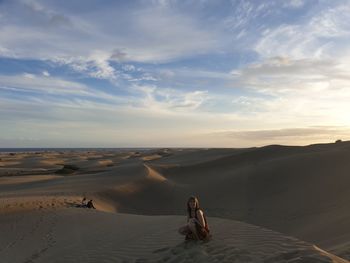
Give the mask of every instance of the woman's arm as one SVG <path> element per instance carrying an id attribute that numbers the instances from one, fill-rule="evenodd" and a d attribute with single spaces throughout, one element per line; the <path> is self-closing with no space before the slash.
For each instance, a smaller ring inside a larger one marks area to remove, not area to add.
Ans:
<path id="1" fill-rule="evenodd" d="M 200 210 L 198 210 L 197 213 L 197 217 L 198 221 L 197 219 L 198 223 L 202 226 L 201 227 L 205 228 L 205 222 L 203 214 L 204 213 Z"/>

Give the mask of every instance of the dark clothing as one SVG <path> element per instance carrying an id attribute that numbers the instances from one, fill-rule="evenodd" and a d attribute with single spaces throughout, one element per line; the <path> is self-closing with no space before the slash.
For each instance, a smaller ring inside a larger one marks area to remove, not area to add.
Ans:
<path id="1" fill-rule="evenodd" d="M 195 222 L 197 233 L 198 236 L 200 240 L 204 240 L 209 238 L 210 236 L 210 232 L 206 217 L 204 213 L 203 214 L 204 221 L 205 223 L 205 227 L 203 227 L 197 222 Z M 186 239 L 192 239 L 191 236 L 186 235 Z M 197 212 L 197 211 L 195 211 L 195 217 L 198 221 Z M 191 215 L 190 213 L 189 218 L 192 218 L 194 217 L 191 217 Z"/>
<path id="2" fill-rule="evenodd" d="M 88 208 L 92 208 L 95 209 L 95 208 L 91 200 L 87 203 L 86 207 Z"/>

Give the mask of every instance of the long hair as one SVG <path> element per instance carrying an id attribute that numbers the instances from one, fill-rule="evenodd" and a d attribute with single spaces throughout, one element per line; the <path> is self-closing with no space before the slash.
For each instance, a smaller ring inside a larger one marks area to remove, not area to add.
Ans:
<path id="1" fill-rule="evenodd" d="M 198 209 L 199 211 L 199 202 L 197 197 L 193 196 L 192 196 L 188 199 L 187 204 L 187 206 L 188 216 L 191 217 L 191 208 L 189 204 L 190 201 L 195 201 L 195 211 L 196 213 Z"/>

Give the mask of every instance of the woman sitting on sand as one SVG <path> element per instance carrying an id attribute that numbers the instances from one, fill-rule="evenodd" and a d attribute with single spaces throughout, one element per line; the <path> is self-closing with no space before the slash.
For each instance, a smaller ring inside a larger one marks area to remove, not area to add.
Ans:
<path id="1" fill-rule="evenodd" d="M 188 199 L 187 206 L 188 215 L 187 218 L 187 225 L 184 226 L 179 229 L 179 233 L 186 236 L 186 240 L 206 240 L 210 238 L 209 229 L 207 221 L 205 216 L 203 212 L 199 207 L 199 202 L 197 198 L 193 196 L 192 196 Z"/>

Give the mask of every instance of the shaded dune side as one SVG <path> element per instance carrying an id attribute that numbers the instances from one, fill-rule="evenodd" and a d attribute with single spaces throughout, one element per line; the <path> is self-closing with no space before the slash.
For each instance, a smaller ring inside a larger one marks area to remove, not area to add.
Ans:
<path id="1" fill-rule="evenodd" d="M 150 215 L 183 214 L 183 202 L 181 202 L 182 206 L 176 204 L 180 196 L 187 196 L 185 192 L 189 192 L 188 186 L 183 184 L 177 183 L 170 179 L 166 178 L 148 164 L 144 164 L 142 170 L 143 171 L 137 170 L 138 175 L 131 179 L 121 183 L 113 184 L 99 191 L 97 191 L 91 194 L 97 202 L 103 205 L 108 204 L 109 208 L 113 207 L 112 211 L 116 211 L 126 213 L 143 214 Z"/>
<path id="2" fill-rule="evenodd" d="M 236 219 L 271 228 L 286 233 L 297 236 L 308 241 L 319 242 L 327 246 L 350 239 L 350 232 L 346 231 L 350 217 L 350 211 L 348 207 L 350 200 L 350 193 L 348 189 L 350 182 L 349 172 L 350 168 L 350 146 L 348 142 L 343 144 L 315 145 L 303 147 L 268 146 L 251 151 L 226 157 L 216 160 L 193 165 L 181 166 L 167 168 L 163 166 L 159 168 L 163 176 L 181 184 L 188 185 L 195 194 L 199 195 L 208 213 L 212 215 Z M 154 168 L 158 168 L 155 163 Z"/>
<path id="3" fill-rule="evenodd" d="M 149 176 L 145 167 L 144 176 L 127 183 L 123 192 L 119 185 L 116 189 L 103 190 L 97 195 L 111 203 L 115 202 L 121 212 L 148 214 L 185 214 L 185 203 L 188 196 L 192 194 L 199 196 L 204 208 L 208 215 L 235 219 L 270 228 L 320 245 L 324 247 L 331 247 L 344 242 L 350 239 L 350 233 L 346 231 L 350 217 L 348 206 L 350 199 L 348 188 L 350 181 L 349 173 L 350 169 L 350 147 L 348 142 L 343 144 L 316 145 L 300 147 L 269 146 L 231 154 L 218 159 L 201 162 L 197 160 L 191 165 L 172 165 L 176 160 L 176 156 L 170 156 L 169 166 L 159 160 L 146 164 L 161 176 L 162 180 L 155 180 Z"/>
<path id="4" fill-rule="evenodd" d="M 156 159 L 155 161 L 152 161 L 153 164 L 156 163 L 159 165 L 161 164 L 166 166 L 170 165 L 191 165 L 220 159 L 224 157 L 229 156 L 235 155 L 241 153 L 252 151 L 257 148 L 229 148 L 225 149 L 219 148 L 220 149 L 212 148 L 207 149 L 173 149 L 160 159 Z"/>

